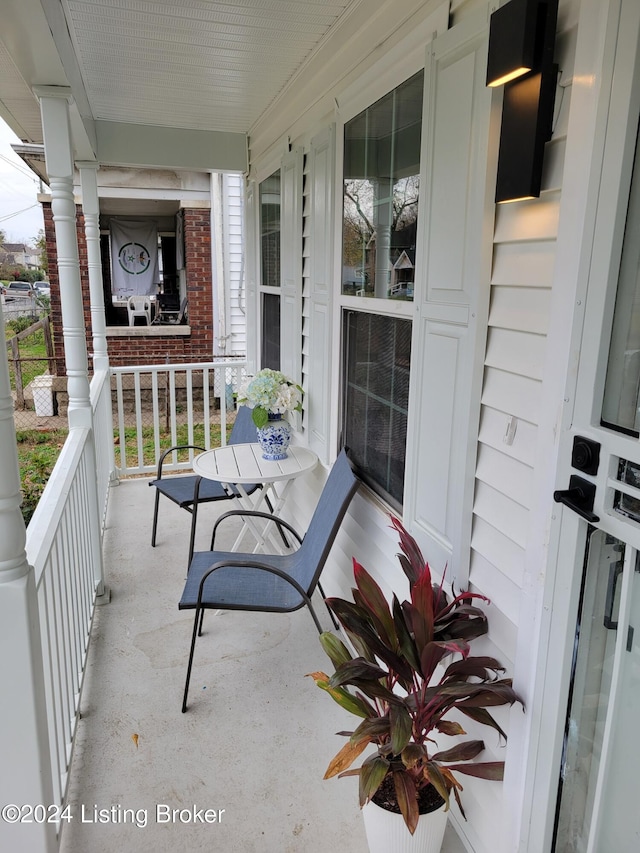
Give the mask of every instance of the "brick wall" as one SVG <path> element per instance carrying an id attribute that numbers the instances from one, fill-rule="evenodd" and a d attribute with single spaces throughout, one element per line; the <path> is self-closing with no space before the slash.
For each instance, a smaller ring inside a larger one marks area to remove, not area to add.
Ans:
<path id="1" fill-rule="evenodd" d="M 190 335 L 174 336 L 168 326 L 166 335 L 107 338 L 109 360 L 112 366 L 163 363 L 168 359 L 171 363 L 209 361 L 213 351 L 213 308 L 211 254 L 210 210 L 188 209 L 184 209 L 184 226 L 186 281 Z M 51 294 L 51 316 L 57 372 L 60 376 L 66 373 L 65 367 L 59 281 L 57 263 L 57 252 L 51 203 L 44 203 L 43 209 Z M 93 350 L 86 243 L 82 207 L 76 206 L 76 219 L 81 281 L 88 352 Z M 103 260 L 103 266 L 108 270 L 108 263 Z"/>

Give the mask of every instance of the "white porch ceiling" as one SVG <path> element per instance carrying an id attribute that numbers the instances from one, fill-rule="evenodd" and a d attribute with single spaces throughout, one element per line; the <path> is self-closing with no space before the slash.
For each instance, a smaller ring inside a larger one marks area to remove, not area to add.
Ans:
<path id="1" fill-rule="evenodd" d="M 69 85 L 90 139 L 92 122 L 122 122 L 156 127 L 246 133 L 356 6 L 375 8 L 379 3 L 358 0 L 130 0 L 4 0 L 0 33 L 0 113 L 25 142 L 42 142 L 38 104 L 32 92 L 33 85 Z"/>
<path id="2" fill-rule="evenodd" d="M 139 0 L 66 0 L 67 18 L 92 111 L 96 119 L 208 130 L 247 131 L 339 18 L 349 4 L 349 0 L 327 2 L 308 0 L 234 0 L 224 3 L 208 0 L 185 0 L 181 3 Z"/>

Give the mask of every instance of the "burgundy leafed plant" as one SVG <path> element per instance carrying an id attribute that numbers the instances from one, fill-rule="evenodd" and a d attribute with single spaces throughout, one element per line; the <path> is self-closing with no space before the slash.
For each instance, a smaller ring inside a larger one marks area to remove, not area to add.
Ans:
<path id="1" fill-rule="evenodd" d="M 458 741 L 450 749 L 434 751 L 434 734 L 460 736 L 467 734 L 459 721 L 445 718 L 453 711 L 492 728 L 505 740 L 507 736 L 486 708 L 520 702 L 508 679 L 499 677 L 504 668 L 491 656 L 471 656 L 469 642 L 488 631 L 486 614 L 472 602 L 476 599 L 488 600 L 482 595 L 463 591 L 450 601 L 441 585 L 433 585 L 430 570 L 417 544 L 398 519 L 392 516 L 392 525 L 399 534 L 402 553 L 397 556 L 410 583 L 410 600 L 400 603 L 394 594 L 391 606 L 364 567 L 354 560 L 353 602 L 333 597 L 326 601 L 344 629 L 358 655 L 354 658 L 342 641 L 331 632 L 321 634 L 321 643 L 336 669 L 331 677 L 322 672 L 310 673 L 319 687 L 328 692 L 338 704 L 363 720 L 353 732 L 340 732 L 350 738 L 330 763 L 324 777 L 358 775 L 360 806 L 372 799 L 386 778 L 392 777 L 398 806 L 412 835 L 419 820 L 418 793 L 431 784 L 448 805 L 451 790 L 464 816 L 458 792 L 463 789 L 453 772 L 494 780 L 502 780 L 504 762 L 472 762 L 484 748 L 483 740 Z M 372 744 L 378 748 L 356 769 L 347 769 Z M 445 657 L 454 654 L 457 658 L 445 666 L 440 676 L 436 674 Z"/>

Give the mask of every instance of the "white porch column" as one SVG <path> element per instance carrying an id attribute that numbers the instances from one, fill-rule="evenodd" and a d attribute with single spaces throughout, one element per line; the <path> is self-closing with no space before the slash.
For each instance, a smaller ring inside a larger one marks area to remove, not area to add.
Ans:
<path id="1" fill-rule="evenodd" d="M 70 90 L 64 87 L 34 87 L 34 92 L 40 99 L 46 164 L 52 198 L 52 209 L 56 240 L 68 395 L 69 399 L 68 414 L 69 428 L 86 428 L 91 431 L 87 451 L 91 470 L 96 471 L 93 418 L 88 375 L 88 363 L 76 225 L 76 208 L 73 190 L 74 167 L 72 138 L 69 116 Z M 90 516 L 87 520 L 91 538 L 93 563 L 97 594 L 104 595 L 104 581 L 97 482 L 90 498 Z"/>
<path id="2" fill-rule="evenodd" d="M 107 348 L 104 294 L 100 242 L 97 173 L 99 167 L 97 162 L 82 161 L 78 163 L 80 174 L 82 193 L 82 204 L 84 217 L 91 309 L 91 316 L 93 335 L 93 371 L 109 368 Z"/>
<path id="3" fill-rule="evenodd" d="M 35 87 L 34 92 L 40 99 L 46 163 L 52 197 L 52 207 L 57 249 L 57 263 L 59 276 L 65 357 L 69 397 L 68 418 L 70 428 L 77 427 L 92 428 L 85 326 L 84 318 L 76 227 L 76 209 L 73 191 L 73 151 L 68 107 L 71 98 L 70 90 L 63 87 Z"/>
<path id="4" fill-rule="evenodd" d="M 386 299 L 389 295 L 390 272 L 390 257 L 393 183 L 390 178 L 380 176 L 374 186 L 374 212 L 375 236 L 375 296 Z"/>
<path id="5" fill-rule="evenodd" d="M 0 471 L 0 610 L 0 807 L 44 804 L 53 804 L 53 786 L 46 713 L 44 680 L 36 588 L 33 568 L 28 565 L 25 552 L 25 527 L 20 509 L 20 483 L 13 412 L 5 345 L 4 318 L 0 304 Z M 37 853 L 48 853 L 56 848 L 55 824 L 11 822 L 16 813 L 5 809 L 0 824 L 0 850 L 28 850 Z"/>

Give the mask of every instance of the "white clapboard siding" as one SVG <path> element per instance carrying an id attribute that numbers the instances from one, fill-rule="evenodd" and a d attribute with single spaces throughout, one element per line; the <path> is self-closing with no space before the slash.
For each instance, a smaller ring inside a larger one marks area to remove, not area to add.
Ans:
<path id="1" fill-rule="evenodd" d="M 492 273 L 492 286 L 502 285 L 517 287 L 543 287 L 548 288 L 553 274 L 555 258 L 555 240 L 536 240 L 535 242 L 495 243 Z"/>
<path id="2" fill-rule="evenodd" d="M 470 569 L 470 590 L 475 592 L 490 590 L 490 605 L 482 605 L 486 610 L 489 622 L 489 638 L 499 652 L 498 657 L 509 672 L 513 672 L 511 664 L 515 660 L 517 643 L 517 628 L 514 622 L 505 614 L 518 612 L 520 605 L 520 597 L 522 593 L 520 585 L 498 570 L 478 552 L 473 551 Z"/>
<path id="3" fill-rule="evenodd" d="M 546 335 L 548 329 L 551 290 L 547 289 L 518 286 L 501 286 L 492 287 L 491 309 L 489 319 L 489 326 L 511 329 Z"/>
<path id="4" fill-rule="evenodd" d="M 472 549 L 518 586 L 522 584 L 524 565 L 524 550 L 510 538 L 475 514 L 472 535 Z M 470 574 L 470 580 L 482 591 L 486 593 L 488 588 L 479 586 Z M 514 619 L 517 623 L 517 612 Z"/>
<path id="5" fill-rule="evenodd" d="M 487 368 L 483 388 L 482 403 L 493 408 L 525 420 L 531 423 L 537 423 L 539 416 L 539 402 L 541 390 L 541 383 L 528 377 L 520 376 L 513 373 Z"/>
<path id="6" fill-rule="evenodd" d="M 480 443 L 492 447 L 510 457 L 515 458 L 527 465 L 533 467 L 535 458 L 535 449 L 537 437 L 537 427 L 533 424 L 485 405 L 482 410 L 480 423 L 479 438 Z"/>
<path id="7" fill-rule="evenodd" d="M 528 535 L 537 435 L 543 401 L 543 382 L 547 343 L 563 168 L 570 101 L 577 4 L 563 6 L 555 55 L 562 70 L 556 101 L 552 140 L 546 145 L 543 175 L 543 192 L 540 199 L 496 206 L 493 265 L 477 462 L 469 579 L 473 589 L 490 593 L 493 602 L 492 639 L 504 653 L 514 657 Z"/>
<path id="8" fill-rule="evenodd" d="M 223 192 L 225 263 L 225 276 L 227 288 L 227 332 L 228 338 L 226 352 L 230 355 L 246 355 L 246 331 L 245 286 L 243 217 L 244 209 L 244 181 L 242 175 L 228 174 L 223 177 Z"/>
<path id="9" fill-rule="evenodd" d="M 489 331 L 485 364 L 492 367 L 514 373 L 528 376 L 542 381 L 543 373 L 546 340 L 543 335 L 502 328 L 493 328 Z"/>
<path id="10" fill-rule="evenodd" d="M 529 508 L 499 491 L 490 482 L 486 482 L 481 479 L 482 470 L 478 473 L 474 510 L 475 514 L 496 529 L 508 534 L 512 540 L 521 547 L 525 548 L 527 544 L 529 516 Z M 483 448 L 482 453 L 486 453 L 487 448 Z M 482 463 L 486 464 L 486 455 Z M 496 475 L 493 480 L 499 480 Z M 514 465 L 520 465 L 514 461 Z"/>
<path id="11" fill-rule="evenodd" d="M 531 498 L 532 476 L 532 470 L 529 466 L 490 447 L 481 444 L 479 449 L 476 472 L 477 479 L 492 486 L 521 506 L 528 508 Z"/>

